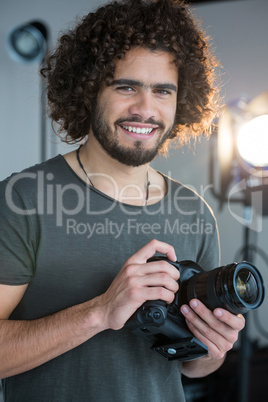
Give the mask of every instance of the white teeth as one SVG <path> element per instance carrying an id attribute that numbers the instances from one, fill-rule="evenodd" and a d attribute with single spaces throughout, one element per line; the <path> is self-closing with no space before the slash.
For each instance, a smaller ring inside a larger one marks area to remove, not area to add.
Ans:
<path id="1" fill-rule="evenodd" d="M 144 128 L 128 126 L 124 126 L 122 127 L 130 132 L 145 134 L 148 134 L 152 132 L 153 130 L 153 128 Z"/>

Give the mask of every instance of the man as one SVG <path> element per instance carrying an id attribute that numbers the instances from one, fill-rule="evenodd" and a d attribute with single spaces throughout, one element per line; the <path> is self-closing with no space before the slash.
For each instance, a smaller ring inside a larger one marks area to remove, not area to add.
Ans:
<path id="1" fill-rule="evenodd" d="M 59 122 L 68 142 L 84 141 L 77 151 L 57 157 L 12 176 L 1 183 L 0 314 L 0 372 L 6 401 L 184 401 L 180 372 L 193 377 L 206 375 L 220 367 L 227 351 L 231 348 L 244 324 L 244 319 L 219 308 L 212 312 L 196 299 L 180 308 L 193 335 L 209 347 L 207 356 L 191 362 L 168 361 L 150 349 L 150 345 L 124 327 L 125 323 L 146 300 L 162 300 L 171 304 L 178 289 L 179 271 L 166 261 L 146 262 L 158 252 L 172 261 L 189 259 L 196 261 L 206 270 L 218 266 L 218 236 L 214 216 L 204 201 L 189 189 L 157 172 L 148 165 L 159 152 L 165 150 L 171 138 L 177 137 L 184 143 L 192 132 L 195 136 L 203 131 L 214 113 L 212 78 L 213 65 L 206 42 L 196 28 L 186 7 L 176 1 L 134 1 L 111 3 L 90 14 L 73 30 L 62 36 L 58 48 L 48 59 L 43 73 L 47 78 L 52 120 Z M 207 228 L 194 233 L 190 228 L 202 221 Z M 174 224 L 180 224 L 181 232 L 174 235 Z"/>

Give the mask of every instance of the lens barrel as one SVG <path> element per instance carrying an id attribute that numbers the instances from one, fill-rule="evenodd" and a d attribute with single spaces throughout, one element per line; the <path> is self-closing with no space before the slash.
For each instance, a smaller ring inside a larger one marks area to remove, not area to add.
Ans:
<path id="1" fill-rule="evenodd" d="M 219 306 L 235 314 L 245 314 L 247 311 L 258 308 L 262 303 L 264 298 L 264 286 L 262 276 L 255 266 L 248 262 L 241 262 L 239 263 L 234 263 L 214 269 L 214 270 L 193 275 L 190 279 L 182 283 L 180 290 L 181 294 L 180 301 L 181 304 L 186 303 L 188 304 L 191 299 L 196 298 L 202 301 L 209 309 L 213 310 Z"/>

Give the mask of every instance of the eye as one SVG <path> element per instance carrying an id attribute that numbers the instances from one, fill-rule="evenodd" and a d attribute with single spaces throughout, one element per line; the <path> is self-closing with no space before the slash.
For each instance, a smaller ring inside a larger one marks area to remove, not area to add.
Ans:
<path id="1" fill-rule="evenodd" d="M 122 86 L 115 88 L 119 91 L 128 93 L 134 91 L 133 87 L 127 86 Z"/>
<path id="2" fill-rule="evenodd" d="M 170 95 L 171 93 L 171 91 L 170 90 L 162 89 L 156 89 L 155 92 L 160 95 L 165 95 L 163 96 L 167 95 Z"/>

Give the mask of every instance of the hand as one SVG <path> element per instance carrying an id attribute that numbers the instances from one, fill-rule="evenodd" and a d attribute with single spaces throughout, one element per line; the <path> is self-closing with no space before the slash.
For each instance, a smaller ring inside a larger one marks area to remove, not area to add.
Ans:
<path id="1" fill-rule="evenodd" d="M 193 335 L 208 347 L 209 351 L 209 357 L 213 359 L 222 359 L 229 350 L 231 349 L 238 338 L 239 331 L 243 330 L 245 323 L 245 319 L 241 314 L 235 315 L 222 308 L 217 308 L 212 312 L 199 300 L 194 299 L 190 301 L 190 307 L 184 304 L 181 308 L 181 311 L 185 318 L 188 326 Z"/>
<path id="2" fill-rule="evenodd" d="M 176 256 L 173 247 L 165 243 L 156 240 L 152 240 L 127 260 L 107 291 L 98 298 L 98 305 L 104 312 L 105 327 L 116 330 L 122 328 L 131 315 L 147 300 L 155 300 L 160 299 L 170 303 L 174 300 L 174 295 L 178 290 L 179 271 L 172 265 L 166 261 L 156 261 L 147 263 L 147 260 L 153 256 L 157 252 L 166 255 L 171 261 L 176 261 Z"/>

